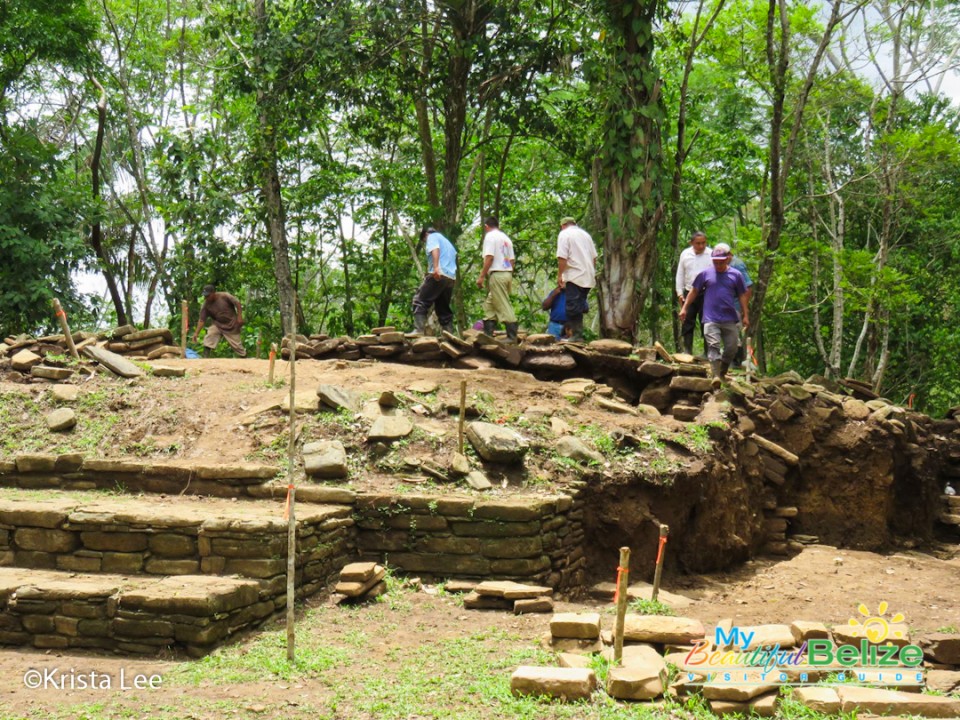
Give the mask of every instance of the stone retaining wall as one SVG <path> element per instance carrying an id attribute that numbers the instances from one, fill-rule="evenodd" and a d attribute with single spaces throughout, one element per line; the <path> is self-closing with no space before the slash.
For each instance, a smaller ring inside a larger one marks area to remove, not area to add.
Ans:
<path id="1" fill-rule="evenodd" d="M 582 547 L 584 536 L 582 525 L 583 509 L 580 501 L 566 495 L 495 500 L 478 500 L 468 496 L 382 495 L 365 494 L 357 497 L 355 509 L 359 548 L 366 559 L 384 560 L 393 567 L 404 572 L 447 578 L 503 578 L 542 583 L 559 590 L 574 588 L 582 584 L 585 561 Z"/>
<path id="2" fill-rule="evenodd" d="M 261 599 L 274 601 L 278 608 L 285 602 L 287 525 L 279 511 L 276 518 L 253 517 L 244 520 L 244 508 L 238 507 L 231 515 L 206 517 L 203 505 L 180 512 L 151 508 L 148 503 L 95 503 L 78 504 L 56 499 L 31 501 L 0 499 L 0 565 L 79 572 L 102 572 L 159 576 L 204 575 L 235 575 L 259 581 Z M 354 521 L 347 506 L 308 506 L 298 517 L 297 593 L 309 595 L 323 588 L 350 558 L 355 547 Z"/>

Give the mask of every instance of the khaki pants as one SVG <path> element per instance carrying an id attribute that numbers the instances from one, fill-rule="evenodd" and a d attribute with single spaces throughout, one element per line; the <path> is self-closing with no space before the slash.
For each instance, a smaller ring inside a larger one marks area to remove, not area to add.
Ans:
<path id="1" fill-rule="evenodd" d="M 214 324 L 209 327 L 203 341 L 203 347 L 213 350 L 217 347 L 221 338 L 226 339 L 231 348 L 238 357 L 246 357 L 246 351 L 242 344 L 240 331 L 224 331 L 220 329 Z"/>
<path id="2" fill-rule="evenodd" d="M 510 293 L 512 285 L 512 272 L 504 271 L 494 271 L 487 276 L 488 294 L 483 303 L 484 319 L 489 320 L 495 320 L 505 323 L 515 323 L 517 319 L 510 300 Z"/>

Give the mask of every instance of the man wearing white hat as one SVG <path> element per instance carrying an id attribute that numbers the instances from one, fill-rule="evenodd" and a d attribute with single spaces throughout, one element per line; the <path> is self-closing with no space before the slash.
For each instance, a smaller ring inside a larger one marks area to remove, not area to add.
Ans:
<path id="1" fill-rule="evenodd" d="M 726 374 L 735 357 L 739 344 L 739 333 L 741 325 L 745 328 L 749 326 L 747 298 L 747 290 L 741 273 L 729 267 L 732 256 L 729 248 L 722 249 L 718 247 L 711 252 L 712 267 L 703 271 L 696 276 L 679 315 L 681 321 L 685 320 L 691 306 L 699 296 L 703 296 L 703 326 L 708 359 L 711 365 L 714 389 L 719 389 L 721 382 L 726 381 Z"/>

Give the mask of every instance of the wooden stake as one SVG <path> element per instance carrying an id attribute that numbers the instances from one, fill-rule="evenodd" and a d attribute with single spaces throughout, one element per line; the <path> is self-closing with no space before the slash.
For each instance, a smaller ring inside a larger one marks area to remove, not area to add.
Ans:
<path id="1" fill-rule="evenodd" d="M 665 524 L 660 525 L 658 550 L 653 587 L 651 597 L 651 601 L 656 601 L 658 596 L 661 578 L 662 568 L 665 551 L 666 542 L 669 535 L 669 526 Z"/>
<path id="2" fill-rule="evenodd" d="M 620 547 L 620 554 L 617 579 L 617 593 L 616 624 L 614 638 L 614 663 L 619 665 L 622 659 L 625 617 L 628 598 L 629 572 L 630 551 L 629 547 Z"/>
<path id="3" fill-rule="evenodd" d="M 460 400 L 458 426 L 458 442 L 459 452 L 462 456 L 464 453 L 464 428 L 466 404 L 466 380 L 461 380 L 460 385 Z"/>
<path id="4" fill-rule="evenodd" d="M 748 337 L 746 340 L 746 382 L 750 384 L 754 368 L 753 367 L 753 361 L 752 338 Z"/>
<path id="5" fill-rule="evenodd" d="M 74 359 L 79 359 L 79 354 L 73 341 L 72 335 L 69 328 L 66 316 L 58 299 L 54 298 L 52 302 L 56 317 L 58 318 L 60 325 L 65 337 L 66 343 L 71 355 Z"/>
<path id="6" fill-rule="evenodd" d="M 296 376 L 296 347 L 297 325 L 296 313 L 293 313 L 291 323 L 290 346 L 290 394 L 288 456 L 288 493 L 287 500 L 288 522 L 286 618 L 287 658 L 292 664 L 295 658 L 295 584 L 296 562 L 296 531 L 295 508 L 296 488 L 294 482 L 294 457 L 296 441 L 295 430 L 296 407 L 295 400 Z M 295 292 L 293 307 L 297 307 L 296 294 Z"/>
<path id="7" fill-rule="evenodd" d="M 276 355 L 277 351 L 277 347 L 276 343 L 272 343 L 269 355 L 269 360 L 268 383 L 272 386 L 274 382 L 274 375 Z"/>
<path id="8" fill-rule="evenodd" d="M 181 355 L 184 359 L 186 355 L 187 340 L 189 332 L 189 308 L 188 301 L 182 299 L 181 308 L 182 312 L 181 333 Z"/>
<path id="9" fill-rule="evenodd" d="M 255 352 L 256 359 L 260 359 L 261 352 L 262 346 L 262 331 L 258 330 L 257 339 L 256 341 Z"/>

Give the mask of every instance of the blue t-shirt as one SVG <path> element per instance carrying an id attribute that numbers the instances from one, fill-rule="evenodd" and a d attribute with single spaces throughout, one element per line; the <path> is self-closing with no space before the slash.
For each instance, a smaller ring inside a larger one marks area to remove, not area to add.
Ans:
<path id="1" fill-rule="evenodd" d="M 734 257 L 730 264 L 730 268 L 737 270 L 742 274 L 746 288 L 749 288 L 754 284 L 750 276 L 743 260 L 738 257 Z"/>
<path id="2" fill-rule="evenodd" d="M 724 272 L 718 273 L 715 268 L 709 268 L 697 275 L 693 282 L 693 287 L 704 297 L 703 312 L 703 323 L 735 323 L 739 322 L 738 310 L 739 306 L 739 297 L 747 291 L 742 275 L 739 271 L 729 268 Z"/>
<path id="3" fill-rule="evenodd" d="M 457 252 L 455 248 L 452 244 L 445 236 L 438 232 L 433 232 L 428 235 L 425 248 L 428 259 L 428 273 L 434 273 L 432 250 L 439 249 L 439 262 L 441 274 L 447 277 L 456 279 L 456 262 Z"/>
<path id="4" fill-rule="evenodd" d="M 566 295 L 564 291 L 562 291 L 556 295 L 550 307 L 550 314 L 549 316 L 550 322 L 561 324 L 565 323 L 567 319 L 566 310 Z"/>

